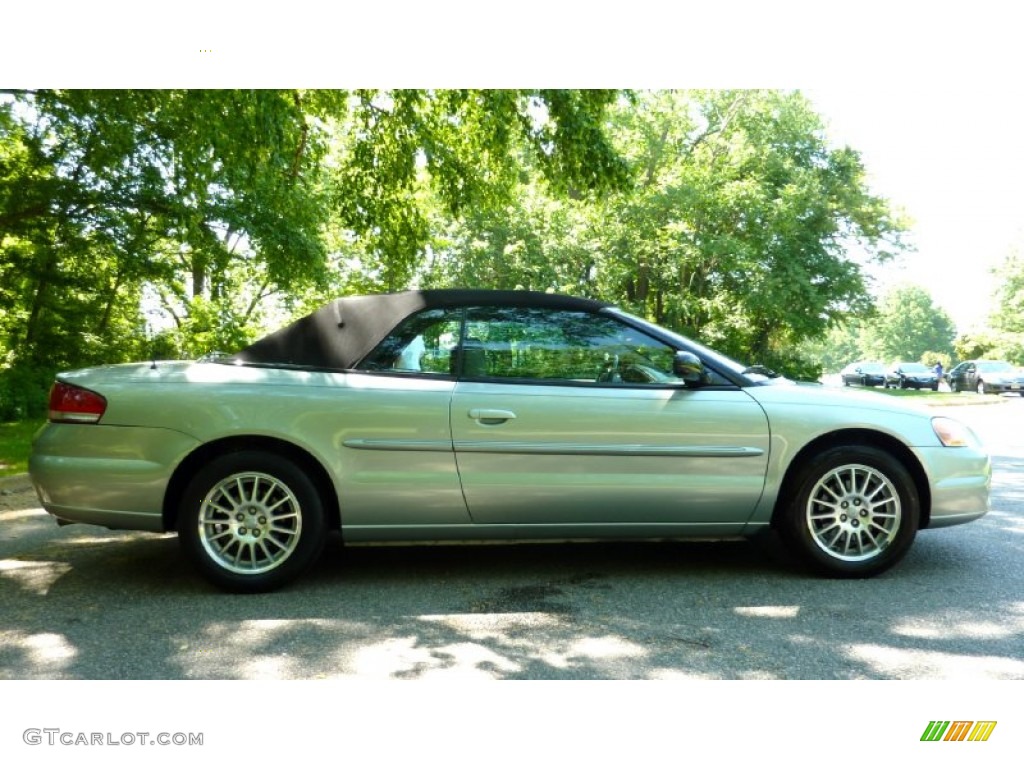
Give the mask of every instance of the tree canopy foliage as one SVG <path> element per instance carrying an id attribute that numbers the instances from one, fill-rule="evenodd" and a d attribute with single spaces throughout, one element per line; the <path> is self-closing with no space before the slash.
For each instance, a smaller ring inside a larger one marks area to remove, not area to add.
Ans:
<path id="1" fill-rule="evenodd" d="M 869 311 L 870 299 L 862 267 L 845 255 L 852 244 L 881 261 L 899 251 L 903 226 L 884 200 L 870 194 L 857 152 L 830 146 L 819 119 L 800 93 L 775 91 L 641 92 L 550 90 L 420 90 L 286 91 L 170 90 L 50 91 L 0 92 L 0 408 L 31 407 L 11 394 L 45 386 L 54 369 L 152 356 L 188 356 L 237 347 L 263 329 L 338 293 L 450 285 L 556 290 L 609 299 L 752 361 L 799 368 L 793 349 L 841 320 Z"/>
<path id="2" fill-rule="evenodd" d="M 933 298 L 925 289 L 913 284 L 895 286 L 879 299 L 869 315 L 846 322 L 833 328 L 822 337 L 813 341 L 804 348 L 805 353 L 819 359 L 826 371 L 835 372 L 851 362 L 863 359 L 877 360 L 887 364 L 893 362 L 920 362 L 931 365 L 940 360 L 947 369 L 955 356 L 954 342 L 957 328 L 947 312 L 935 304 Z"/>
<path id="3" fill-rule="evenodd" d="M 868 193 L 860 160 L 852 149 L 830 149 L 819 119 L 800 94 L 769 91 L 640 93 L 610 110 L 609 133 L 634 172 L 632 186 L 608 194 L 593 204 L 549 195 L 543 185 L 527 182 L 513 204 L 505 209 L 479 211 L 451 223 L 428 275 L 437 284 L 458 284 L 481 277 L 503 287 L 553 288 L 615 300 L 656 321 L 700 337 L 744 359 L 792 367 L 792 350 L 801 340 L 818 336 L 844 316 L 866 313 L 872 305 L 863 270 L 845 254 L 855 244 L 883 261 L 899 250 L 903 226 L 884 201 Z"/>
<path id="4" fill-rule="evenodd" d="M 993 269 L 996 287 L 986 329 L 962 335 L 956 342 L 957 353 L 963 359 L 979 358 L 1004 359 L 1019 365 L 1024 365 L 1024 258 L 1018 245 L 1009 252 L 1002 263 Z"/>
<path id="5" fill-rule="evenodd" d="M 870 323 L 865 324 L 862 333 L 862 346 L 867 356 L 885 361 L 927 361 L 933 353 L 951 354 L 956 333 L 955 325 L 947 313 L 935 305 L 929 293 L 921 287 L 914 285 L 897 286 L 883 297 L 878 306 L 876 315 Z"/>

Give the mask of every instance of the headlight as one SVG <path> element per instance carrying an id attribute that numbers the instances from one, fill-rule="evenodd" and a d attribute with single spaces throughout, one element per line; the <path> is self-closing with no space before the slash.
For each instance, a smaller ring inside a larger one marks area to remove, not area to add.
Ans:
<path id="1" fill-rule="evenodd" d="M 931 420 L 934 432 L 945 447 L 981 447 L 981 443 L 975 434 L 965 425 L 953 419 L 945 417 L 936 417 Z"/>

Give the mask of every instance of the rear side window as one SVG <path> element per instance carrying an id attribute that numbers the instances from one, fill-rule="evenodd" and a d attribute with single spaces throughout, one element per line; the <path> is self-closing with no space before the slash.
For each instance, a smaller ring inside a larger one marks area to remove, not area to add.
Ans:
<path id="1" fill-rule="evenodd" d="M 463 311 L 456 309 L 432 309 L 415 314 L 401 322 L 357 367 L 363 370 L 416 374 L 453 375 Z"/>

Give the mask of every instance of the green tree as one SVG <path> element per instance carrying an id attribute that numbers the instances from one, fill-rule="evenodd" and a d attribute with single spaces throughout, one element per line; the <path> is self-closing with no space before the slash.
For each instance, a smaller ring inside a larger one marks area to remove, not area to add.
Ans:
<path id="1" fill-rule="evenodd" d="M 323 249 L 318 234 L 322 203 L 313 186 L 301 182 L 304 170 L 315 166 L 313 151 L 302 148 L 304 122 L 294 103 L 274 92 L 140 91 L 43 91 L 18 94 L 4 105 L 4 156 L 18 158 L 0 176 L 0 222 L 7 234 L 1 246 L 5 262 L 17 262 L 3 295 L 16 320 L 8 325 L 6 344 L 27 364 L 49 361 L 60 365 L 118 358 L 121 344 L 142 334 L 138 294 L 146 281 L 174 287 L 184 274 L 191 280 L 190 297 L 217 297 L 228 289 L 222 282 L 240 241 L 247 252 L 257 253 L 272 279 L 307 277 L 323 262 Z M 133 326 L 126 336 L 124 322 Z"/>
<path id="2" fill-rule="evenodd" d="M 1008 360 L 1017 364 L 1024 364 L 1024 261 L 1019 248 L 1014 248 L 1000 265 L 993 270 L 996 280 L 996 289 L 993 298 L 993 308 L 989 318 L 991 337 L 984 356 Z"/>
<path id="3" fill-rule="evenodd" d="M 800 93 L 769 91 L 725 91 L 693 94 L 657 94 L 660 118 L 653 120 L 641 108 L 622 114 L 627 128 L 646 174 L 615 226 L 609 254 L 618 268 L 613 274 L 634 307 L 660 321 L 691 330 L 745 358 L 769 362 L 848 315 L 867 311 L 870 301 L 860 266 L 844 256 L 852 243 L 859 243 L 877 259 L 887 259 L 900 245 L 901 226 L 883 201 L 868 194 L 859 157 L 850 149 L 830 150 L 820 122 Z"/>
<path id="4" fill-rule="evenodd" d="M 954 323 L 946 312 L 935 305 L 930 294 L 924 289 L 915 285 L 905 285 L 892 289 L 879 303 L 877 313 L 871 321 L 865 324 L 862 345 L 866 355 L 885 361 L 919 361 L 925 353 L 952 354 L 956 331 Z"/>
<path id="5" fill-rule="evenodd" d="M 956 354 L 960 360 L 987 358 L 1008 360 L 1017 364 L 1024 364 L 1024 261 L 1019 247 L 1014 247 L 1007 255 L 1003 262 L 992 270 L 995 284 L 987 327 L 982 330 L 975 330 L 959 335 L 955 341 Z"/>
<path id="6" fill-rule="evenodd" d="M 1011 251 L 1002 264 L 992 270 L 996 279 L 996 289 L 994 299 L 994 305 L 989 324 L 992 329 L 1002 333 L 1024 335 L 1024 260 L 1019 249 L 1015 248 Z"/>
<path id="7" fill-rule="evenodd" d="M 633 185 L 593 201 L 551 196 L 544 185 L 527 184 L 509 205 L 470 212 L 445 231 L 427 273 L 430 284 L 472 284 L 564 290 L 614 300 L 656 321 L 696 335 L 738 356 L 806 375 L 815 374 L 793 352 L 802 340 L 821 337 L 830 326 L 870 310 L 872 303 L 860 265 L 845 256 L 853 243 L 883 262 L 899 250 L 902 224 L 883 200 L 868 194 L 860 161 L 855 151 L 829 149 L 820 121 L 800 94 L 770 91 L 670 92 L 637 93 L 610 112 L 612 138 L 633 169 Z"/>
<path id="8" fill-rule="evenodd" d="M 849 364 L 866 357 L 861 343 L 865 321 L 858 318 L 853 318 L 831 328 L 822 336 L 809 339 L 798 346 L 798 353 L 800 357 L 819 367 L 821 371 L 828 373 L 836 373 Z"/>
<path id="9" fill-rule="evenodd" d="M 176 329 L 163 340 L 180 352 L 193 353 L 200 342 L 224 347 L 252 334 L 264 300 L 284 292 L 297 303 L 346 283 L 381 288 L 406 287 L 432 236 L 426 225 L 428 211 L 456 212 L 500 204 L 528 166 L 556 189 L 584 198 L 626 182 L 628 170 L 603 133 L 603 113 L 616 97 L 614 91 L 8 91 L 0 96 L 0 354 L 3 366 L 54 368 L 135 357 L 148 345 L 139 299 L 146 289 L 173 319 Z"/>

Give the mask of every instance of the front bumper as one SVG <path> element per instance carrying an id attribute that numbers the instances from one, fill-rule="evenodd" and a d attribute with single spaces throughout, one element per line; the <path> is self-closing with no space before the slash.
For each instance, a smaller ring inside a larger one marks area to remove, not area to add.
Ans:
<path id="1" fill-rule="evenodd" d="M 931 508 L 927 528 L 940 528 L 969 522 L 985 515 L 989 508 L 989 495 L 991 483 L 991 461 L 987 453 L 980 449 L 965 447 L 937 447 L 913 449 L 929 478 L 931 497 Z"/>

